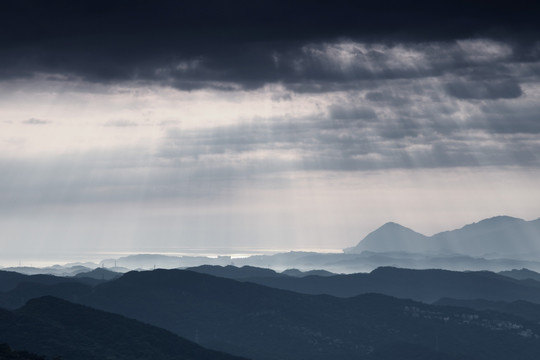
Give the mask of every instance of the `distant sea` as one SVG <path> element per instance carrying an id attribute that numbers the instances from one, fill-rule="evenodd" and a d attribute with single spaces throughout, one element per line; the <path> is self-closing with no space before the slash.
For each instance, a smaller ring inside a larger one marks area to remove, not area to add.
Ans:
<path id="1" fill-rule="evenodd" d="M 25 256 L 25 254 L 9 255 L 0 255 L 0 268 L 20 266 L 31 267 L 47 267 L 57 265 L 73 265 L 90 263 L 97 264 L 106 259 L 116 259 L 132 255 L 143 254 L 174 256 L 180 256 L 203 257 L 216 258 L 220 256 L 228 256 L 232 258 L 244 258 L 256 255 L 271 255 L 279 253 L 294 252 L 340 253 L 343 249 L 315 248 L 291 248 L 287 249 L 257 248 L 169 248 L 167 249 L 140 249 L 136 251 L 107 251 L 71 253 L 68 252 L 55 254 L 48 253 L 37 256 Z"/>

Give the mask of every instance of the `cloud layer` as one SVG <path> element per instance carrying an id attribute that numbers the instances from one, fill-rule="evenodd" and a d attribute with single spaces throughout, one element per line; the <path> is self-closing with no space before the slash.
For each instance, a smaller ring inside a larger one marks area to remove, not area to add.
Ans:
<path id="1" fill-rule="evenodd" d="M 7 216 L 0 224 L 0 235 L 28 241 L 43 232 L 52 243 L 65 218 L 73 219 L 73 232 L 66 230 L 65 243 L 82 230 L 109 239 L 120 236 L 144 239 L 158 233 L 164 244 L 173 244 L 177 232 L 204 242 L 225 232 L 224 241 L 248 243 L 252 237 L 278 236 L 283 242 L 318 239 L 328 247 L 334 232 L 356 244 L 360 214 L 367 219 L 362 229 L 371 230 L 385 221 L 416 218 L 410 224 L 422 230 L 422 220 L 433 224 L 471 215 L 470 222 L 495 214 L 508 203 L 515 216 L 534 218 L 540 210 L 536 180 L 540 165 L 540 13 L 536 4 L 516 2 L 511 7 L 488 2 L 387 2 L 380 4 L 340 0 L 324 3 L 305 1 L 219 1 L 189 2 L 165 1 L 12 1 L 0 3 L 0 170 L 0 212 Z M 21 231 L 35 220 L 43 230 Z M 109 235 L 100 234 L 103 223 L 116 229 Z M 115 212 L 122 213 L 122 225 L 113 224 Z M 142 213 L 149 226 L 134 221 Z M 50 215 L 51 208 L 63 215 Z M 452 204 L 450 211 L 440 204 Z M 452 226 L 440 223 L 443 230 Z"/>
<path id="2" fill-rule="evenodd" d="M 201 3 L 161 0 L 153 3 L 120 1 L 79 1 L 76 5 L 64 0 L 22 2 L 13 0 L 3 2 L 0 14 L 0 41 L 1 77 L 18 78 L 44 74 L 80 78 L 87 81 L 109 82 L 133 80 L 154 81 L 184 89 L 207 87 L 226 89 L 259 87 L 270 82 L 294 84 L 300 89 L 309 90 L 309 80 L 340 84 L 360 79 L 377 78 L 415 77 L 419 74 L 439 74 L 449 67 L 464 68 L 471 64 L 493 63 L 493 59 L 536 60 L 535 43 L 540 28 L 537 21 L 538 7 L 530 3 L 515 3 L 510 7 L 487 2 L 441 2 L 431 4 L 394 1 L 381 4 L 370 2 L 333 1 L 316 5 L 308 1 L 237 1 L 230 3 L 208 0 Z M 459 42 L 471 38 L 488 38 L 511 41 L 520 50 L 513 53 L 505 44 Z M 434 49 L 421 44 L 435 42 L 449 44 L 448 50 Z M 480 90 L 472 96 L 490 96 L 491 92 Z M 396 43 L 419 44 L 415 47 L 392 45 Z M 355 42 L 376 44 L 356 47 Z M 457 40 L 460 52 L 452 44 Z"/>

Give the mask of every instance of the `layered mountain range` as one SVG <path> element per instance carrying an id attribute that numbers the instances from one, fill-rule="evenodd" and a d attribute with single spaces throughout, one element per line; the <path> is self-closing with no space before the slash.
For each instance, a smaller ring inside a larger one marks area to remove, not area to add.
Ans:
<path id="1" fill-rule="evenodd" d="M 48 268 L 14 267 L 3 269 L 31 275 L 40 274 L 48 274 L 60 276 L 77 276 L 85 278 L 87 282 L 98 282 L 109 279 L 131 270 L 162 268 L 186 268 L 207 265 L 225 266 L 229 265 L 268 268 L 282 272 L 288 270 L 294 276 L 294 268 L 304 272 L 321 275 L 324 271 L 336 273 L 347 273 L 368 272 L 382 266 L 389 266 L 416 269 L 431 269 L 435 268 L 462 271 L 476 271 L 480 270 L 501 271 L 525 268 L 540 272 L 540 219 L 530 221 L 504 216 L 499 216 L 464 226 L 456 230 L 446 231 L 430 236 L 426 236 L 391 221 L 369 234 L 355 246 L 347 249 L 340 253 L 326 253 L 295 251 L 266 255 L 255 255 L 239 258 L 228 256 L 209 257 L 205 256 L 178 256 L 167 254 L 135 254 L 113 259 L 106 259 L 98 263 L 56 265 Z"/>
<path id="2" fill-rule="evenodd" d="M 399 252 L 433 255 L 441 255 L 456 254 L 488 258 L 496 258 L 501 257 L 519 259 L 534 259 L 540 252 L 540 218 L 532 221 L 528 221 L 507 216 L 498 216 L 467 225 L 459 229 L 441 232 L 430 236 L 426 236 L 396 223 L 389 222 L 369 234 L 354 247 L 344 249 L 344 253 L 355 254 L 366 252 L 376 252 L 380 253 Z"/>
<path id="3" fill-rule="evenodd" d="M 380 294 L 367 293 L 349 298 L 305 294 L 184 270 L 156 270 L 126 273 L 119 278 L 95 285 L 72 282 L 54 282 L 49 278 L 46 283 L 21 282 L 2 294 L 1 306 L 10 310 L 0 310 L 0 339 L 16 349 L 69 359 L 135 358 L 146 359 L 227 359 L 233 357 L 219 352 L 210 352 L 185 340 L 189 340 L 208 348 L 257 360 L 344 359 L 456 359 L 495 360 L 513 358 L 524 360 L 537 359 L 540 348 L 540 327 L 536 321 L 539 305 L 527 301 L 530 310 L 519 312 L 499 305 L 500 311 L 485 311 L 474 308 L 483 306 L 489 309 L 492 303 L 469 306 L 467 302 L 457 302 L 458 307 L 446 305 L 453 300 L 441 300 L 442 307 Z M 513 279 L 492 273 L 480 274 L 457 273 L 423 270 L 380 269 L 372 274 L 375 283 L 380 283 L 379 290 L 421 299 L 433 283 L 440 283 L 437 291 L 431 293 L 429 300 L 440 296 L 471 299 L 479 295 L 489 298 L 509 300 L 523 298 L 540 302 L 540 283 Z M 242 277 L 251 274 L 266 275 L 260 269 L 226 270 L 228 274 Z M 360 278 L 350 277 L 351 281 L 368 291 L 376 290 Z M 329 280 L 340 286 L 340 276 L 324 276 Z M 299 280 L 320 277 L 312 275 Z"/>
<path id="4" fill-rule="evenodd" d="M 293 252 L 233 260 L 243 267 L 208 265 L 173 270 L 135 271 L 121 274 L 104 269 L 70 268 L 70 276 L 26 275 L 11 271 L 0 271 L 0 309 L 0 342 L 0 358 L 47 359 L 59 356 L 65 359 L 137 358 L 146 359 L 226 359 L 241 356 L 257 360 L 298 359 L 458 359 L 536 359 L 540 350 L 540 276 L 535 255 L 539 253 L 540 220 L 528 221 L 507 217 L 496 217 L 428 237 L 395 223 L 388 223 L 370 234 L 356 246 L 340 254 L 325 254 Z M 172 266 L 187 265 L 208 259 L 150 255 L 138 255 L 122 259 L 122 265 L 154 264 L 164 259 Z M 502 269 L 499 274 L 487 271 L 449 271 L 429 268 Z M 368 273 L 336 274 L 328 271 L 352 270 L 371 267 L 376 269 Z M 233 259 L 221 257 L 214 261 L 227 264 Z M 263 263 L 274 269 L 252 266 Z M 279 272 L 276 268 L 298 266 Z M 22 269 L 35 275 L 36 269 Z M 526 264 L 529 270 L 516 266 Z M 425 270 L 404 269 L 398 266 Z"/>

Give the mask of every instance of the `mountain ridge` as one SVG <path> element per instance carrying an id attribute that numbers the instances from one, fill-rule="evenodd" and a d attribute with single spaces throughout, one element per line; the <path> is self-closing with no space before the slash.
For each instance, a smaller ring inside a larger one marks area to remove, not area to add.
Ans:
<path id="1" fill-rule="evenodd" d="M 24 306 L 12 311 L 0 309 L 0 338 L 14 348 L 27 350 L 56 358 L 68 360 L 98 360 L 102 359 L 133 360 L 137 359 L 142 360 L 150 359 L 161 360 L 242 360 L 242 358 L 203 348 L 193 342 L 160 328 L 153 326 L 119 315 L 49 296 L 30 299 Z"/>
<path id="2" fill-rule="evenodd" d="M 355 254 L 369 251 L 382 253 L 389 252 L 397 252 L 418 253 L 430 255 L 447 254 L 456 254 L 483 257 L 502 257 L 529 258 L 535 254 L 540 254 L 540 218 L 528 221 L 522 219 L 504 215 L 500 215 L 469 224 L 457 229 L 444 231 L 428 236 L 422 234 L 399 224 L 392 222 L 387 223 L 370 233 L 356 245 L 342 250 L 347 254 Z"/>
<path id="3" fill-rule="evenodd" d="M 311 295 L 278 289 L 249 282 L 232 280 L 186 270 L 157 270 L 150 271 L 132 271 L 114 280 L 100 284 L 79 295 L 75 301 L 80 304 L 133 319 L 171 331 L 182 337 L 212 349 L 259 360 L 291 360 L 309 358 L 314 360 L 362 358 L 368 360 L 394 359 L 415 360 L 423 358 L 493 360 L 505 359 L 512 355 L 522 360 L 536 359 L 540 348 L 540 325 L 509 314 L 480 312 L 469 309 L 435 306 L 415 301 L 376 293 L 377 288 L 365 289 L 371 292 L 346 298 L 324 295 Z M 386 267 L 373 272 L 374 284 L 390 278 L 397 290 L 428 291 L 426 299 L 437 299 L 441 294 L 461 298 L 460 292 L 448 292 L 456 283 L 450 280 L 456 277 L 460 280 L 470 278 L 470 274 L 442 270 L 432 271 L 405 270 Z M 479 282 L 456 282 L 465 293 L 483 285 L 488 294 L 493 291 L 503 295 L 500 300 L 512 301 L 513 297 L 527 298 L 527 294 L 518 292 L 520 281 L 488 272 L 472 274 Z M 27 306 L 13 312 L 0 310 L 0 315 L 15 316 L 17 311 L 33 311 L 37 315 L 63 306 L 43 306 L 31 309 L 36 303 L 29 302 Z M 67 324 L 78 324 L 77 315 L 65 310 L 53 321 L 63 321 Z M 426 282 L 432 272 L 439 278 L 434 280 L 446 293 L 430 294 L 433 282 Z M 327 279 L 344 277 L 337 275 L 331 277 L 269 277 L 273 280 L 282 279 L 310 281 L 316 278 Z M 540 287 L 530 289 L 532 299 L 540 302 Z M 488 347 L 495 341 L 505 347 L 504 351 Z M 0 329 L 3 323 L 7 334 L 12 328 L 11 323 L 0 322 Z M 438 348 L 433 333 L 439 334 L 442 341 Z M 402 356 L 403 346 L 413 352 L 408 356 Z M 504 291 L 499 287 L 503 282 L 510 286 Z M 39 315 L 49 325 L 49 315 Z M 352 279 L 360 280 L 366 274 L 358 274 Z M 43 353 L 39 347 L 27 349 Z M 20 300 L 21 293 L 14 296 Z"/>

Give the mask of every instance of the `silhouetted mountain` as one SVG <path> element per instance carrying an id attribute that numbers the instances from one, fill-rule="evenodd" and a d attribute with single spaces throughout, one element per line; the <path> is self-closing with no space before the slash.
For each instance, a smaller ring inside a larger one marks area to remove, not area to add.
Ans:
<path id="1" fill-rule="evenodd" d="M 107 259 L 100 262 L 100 266 L 108 268 L 122 267 L 129 271 L 129 269 L 153 269 L 154 267 L 159 268 L 177 268 L 185 266 L 180 260 L 181 258 L 177 256 L 172 256 L 156 254 L 137 254 L 123 257 L 116 259 Z M 116 270 L 114 270 L 120 272 L 122 271 Z"/>
<path id="2" fill-rule="evenodd" d="M 48 358 L 41 356 L 25 351 L 16 351 L 12 349 L 8 344 L 0 344 L 0 360 L 48 360 Z"/>
<path id="3" fill-rule="evenodd" d="M 14 288 L 20 283 L 24 281 L 28 278 L 27 276 L 22 274 L 10 271 L 6 271 L 0 270 L 0 291 L 8 291 Z"/>
<path id="4" fill-rule="evenodd" d="M 540 282 L 532 280 L 518 280 L 490 272 L 459 272 L 443 270 L 416 270 L 387 267 L 379 268 L 369 273 L 346 274 L 330 276 L 291 277 L 262 269 L 225 267 L 200 267 L 223 277 L 236 276 L 239 281 L 250 282 L 278 289 L 313 295 L 325 294 L 340 297 L 350 297 L 368 293 L 377 293 L 429 303 L 445 298 L 470 299 L 484 299 L 496 301 L 507 301 L 526 300 L 531 302 L 540 303 Z M 95 290 L 90 286 L 74 283 L 62 283 L 51 286 L 23 283 L 16 288 L 4 293 L 0 293 L 0 307 L 15 309 L 34 297 L 49 295 L 60 297 L 76 302 Z M 261 274 L 270 274 L 270 277 L 260 277 L 244 278 L 240 275 Z"/>
<path id="5" fill-rule="evenodd" d="M 97 268 L 93 270 L 92 271 L 79 273 L 73 277 L 78 278 L 88 278 L 102 280 L 110 280 L 115 279 L 121 276 L 123 274 L 116 272 L 103 268 Z"/>
<path id="6" fill-rule="evenodd" d="M 90 285 L 94 285 L 104 282 L 95 279 L 87 278 L 60 277 L 51 275 L 26 275 L 10 271 L 4 271 L 0 270 L 0 292 L 3 292 L 11 290 L 15 288 L 22 283 L 32 283 L 44 285 L 48 285 L 64 283 L 71 283 L 76 282 Z"/>
<path id="7" fill-rule="evenodd" d="M 202 359 L 231 360 L 239 358 L 206 349 L 164 330 L 121 316 L 104 312 L 51 297 L 42 297 L 28 302 L 24 307 L 12 312 L 0 310 L 0 338 L 16 349 L 23 349 L 50 356 L 61 356 L 63 360 L 118 359 Z"/>
<path id="8" fill-rule="evenodd" d="M 333 276 L 337 274 L 324 270 L 319 270 L 301 271 L 297 269 L 287 269 L 282 272 L 282 274 L 295 277 L 317 276 Z"/>
<path id="9" fill-rule="evenodd" d="M 52 275 L 62 277 L 68 277 L 73 276 L 81 272 L 85 272 L 91 270 L 91 268 L 85 266 L 79 265 L 53 265 L 55 266 L 41 267 L 24 266 L 12 267 L 5 268 L 2 270 L 8 271 L 12 271 L 27 275 L 34 275 L 41 274 Z"/>
<path id="10" fill-rule="evenodd" d="M 46 296 L 52 296 L 64 299 L 73 302 L 79 302 L 82 300 L 92 292 L 92 286 L 76 282 L 65 282 L 49 285 L 34 283 L 24 282 L 19 284 L 16 288 L 4 293 L 0 293 L 0 308 L 11 309 L 15 309 L 22 306 L 31 299 Z"/>
<path id="11" fill-rule="evenodd" d="M 467 299 L 486 298 L 484 299 L 512 301 L 523 299 L 540 303 L 540 283 L 532 280 L 520 281 L 490 272 L 458 272 L 443 270 L 417 270 L 383 267 L 375 270 L 370 273 L 346 274 L 330 276 L 288 277 L 278 277 L 274 276 L 266 277 L 239 278 L 239 280 L 251 282 L 279 289 L 308 294 L 326 294 L 341 297 L 350 297 L 367 293 L 378 293 L 430 303 L 444 297 Z"/>
<path id="12" fill-rule="evenodd" d="M 427 255 L 428 245 L 417 249 L 420 253 L 412 253 L 404 251 L 389 251 L 381 252 L 364 250 L 360 253 L 326 253 L 304 252 L 290 252 L 271 255 L 257 255 L 233 259 L 228 256 L 219 256 L 215 258 L 195 256 L 136 255 L 114 259 L 104 260 L 101 266 L 105 266 L 109 270 L 119 273 L 124 273 L 130 270 L 141 269 L 166 268 L 183 268 L 198 267 L 203 265 L 222 266 L 235 265 L 239 267 L 245 266 L 269 268 L 279 272 L 294 268 L 304 272 L 313 270 L 328 271 L 334 273 L 348 273 L 367 272 L 382 266 L 389 266 L 418 269 L 424 269 L 439 268 L 458 271 L 471 270 L 481 270 L 498 271 L 516 268 L 525 268 L 540 271 L 540 256 L 536 257 L 530 256 L 531 260 L 504 258 L 485 258 L 448 252 L 441 254 L 431 253 Z M 430 246 L 436 246 L 436 242 L 429 241 Z M 40 269 L 33 269 L 35 273 Z M 409 251 L 415 250 L 408 247 Z M 286 275 L 294 275 L 290 273 Z"/>
<path id="13" fill-rule="evenodd" d="M 348 253 L 358 253 L 363 251 L 386 252 L 401 251 L 405 252 L 431 254 L 448 254 L 453 253 L 471 256 L 524 258 L 533 258 L 540 253 L 540 219 L 530 221 L 504 216 L 498 216 L 465 226 L 460 229 L 442 232 L 429 237 L 422 235 L 395 223 L 388 223 L 368 235 L 354 247 L 343 250 Z"/>
<path id="14" fill-rule="evenodd" d="M 521 280 L 531 279 L 536 281 L 540 281 L 540 273 L 538 273 L 534 271 L 523 268 L 519 270 L 515 269 L 507 271 L 502 271 L 498 273 L 501 275 L 506 276 L 514 279 Z"/>
<path id="15" fill-rule="evenodd" d="M 378 267 L 385 266 L 419 269 L 428 269 L 439 268 L 458 271 L 469 270 L 483 270 L 498 271 L 523 267 L 540 270 L 540 262 L 510 259 L 489 259 L 453 254 L 434 255 L 418 254 L 402 252 L 377 252 L 365 251 L 359 254 L 352 254 L 334 253 L 330 254 L 301 252 L 282 253 L 273 255 L 254 256 L 241 259 L 235 259 L 235 265 L 240 266 L 247 265 L 261 267 L 269 267 L 273 269 L 287 269 L 293 267 L 305 271 L 313 269 L 323 269 L 337 273 L 347 273 L 368 272 Z"/>
<path id="16" fill-rule="evenodd" d="M 164 328 L 208 347 L 260 360 L 279 359 L 340 359 L 363 358 L 367 359 L 414 358 L 418 356 L 453 359 L 487 359 L 494 360 L 510 358 L 535 359 L 540 351 L 540 326 L 510 315 L 480 312 L 461 308 L 437 307 L 380 295 L 370 294 L 344 299 L 327 296 L 312 296 L 274 289 L 247 282 L 240 282 L 190 271 L 174 270 L 156 270 L 141 272 L 130 272 L 118 279 L 97 286 L 81 302 L 96 308 L 113 312 Z M 400 350 L 409 356 L 400 357 Z M 514 280 L 499 276 L 510 282 Z M 407 287 L 405 279 L 402 286 Z"/>
<path id="17" fill-rule="evenodd" d="M 452 339 L 443 353 L 453 355 L 458 342 L 467 341 L 467 354 L 474 354 L 472 358 L 481 359 L 474 349 L 486 358 L 495 359 L 501 355 L 492 351 L 488 358 L 484 348 L 496 335 L 489 330 L 481 336 L 477 333 L 479 325 L 485 321 L 497 329 L 502 321 L 484 317 L 473 325 L 460 323 L 465 314 L 452 312 L 433 314 L 434 308 L 410 301 L 395 299 L 377 295 L 366 295 L 349 299 L 340 299 L 324 296 L 309 296 L 275 290 L 247 283 L 243 283 L 180 271 L 153 271 L 127 274 L 119 280 L 98 286 L 88 301 L 95 306 L 110 306 L 112 310 L 150 322 L 159 321 L 156 325 L 161 325 L 187 337 L 196 338 L 207 346 L 260 359 L 297 358 L 326 359 L 347 359 L 369 355 L 371 350 L 376 354 L 387 348 L 387 344 L 409 344 L 413 349 L 426 348 L 433 353 L 437 352 L 433 331 L 442 330 L 441 337 Z M 445 318 L 456 319 L 456 323 L 449 326 Z M 453 325 L 458 327 L 445 334 L 445 330 Z M 465 318 L 474 318 L 477 314 L 466 313 Z M 523 331 L 530 325 L 519 325 Z M 515 322 L 514 318 L 506 318 L 511 323 Z M 525 350 L 523 359 L 530 356 Z M 510 348 L 516 349 L 516 345 L 508 344 Z M 392 335 L 397 328 L 398 335 Z M 414 341 L 417 336 L 423 340 Z M 533 348 L 538 345 L 535 339 Z M 468 337 L 477 334 L 473 339 Z"/>
<path id="18" fill-rule="evenodd" d="M 480 256 L 498 256 L 502 255 L 510 257 L 523 256 L 527 256 L 531 254 L 538 254 L 540 250 L 540 219 L 532 221 L 526 221 L 519 219 L 506 216 L 499 216 L 468 225 L 462 228 L 457 230 L 440 233 L 433 236 L 432 239 L 442 243 L 451 251 L 458 253 L 475 255 Z"/>
<path id="19" fill-rule="evenodd" d="M 382 266 L 387 266 L 416 269 L 444 269 L 458 271 L 478 271 L 482 270 L 493 271 L 499 271 L 519 267 L 524 267 L 540 269 L 540 262 L 500 258 L 498 259 L 488 259 L 455 254 L 437 255 L 417 254 L 400 252 L 382 253 L 364 251 L 360 254 L 343 254 L 337 258 L 335 256 L 331 262 L 313 263 L 313 266 L 318 266 L 348 273 L 359 272 L 367 272 Z M 324 261 L 324 257 L 322 255 L 319 260 Z"/>
<path id="20" fill-rule="evenodd" d="M 360 253 L 363 251 L 388 252 L 403 251 L 411 253 L 419 253 L 433 250 L 429 248 L 429 243 L 426 236 L 393 222 L 389 222 L 369 234 L 355 247 L 344 249 L 344 253 Z"/>
<path id="21" fill-rule="evenodd" d="M 278 273 L 273 270 L 269 269 L 262 268 L 250 266 L 237 267 L 229 265 L 228 266 L 206 265 L 201 266 L 188 268 L 186 270 L 212 275 L 225 278 L 234 279 L 241 279 L 259 277 L 282 277 L 287 276 Z"/>
<path id="22" fill-rule="evenodd" d="M 481 299 L 468 300 L 444 298 L 434 303 L 434 305 L 445 306 L 463 307 L 478 310 L 486 310 L 515 315 L 528 320 L 538 323 L 540 320 L 540 304 L 538 304 L 520 300 L 511 302 L 497 301 L 492 301 Z"/>

